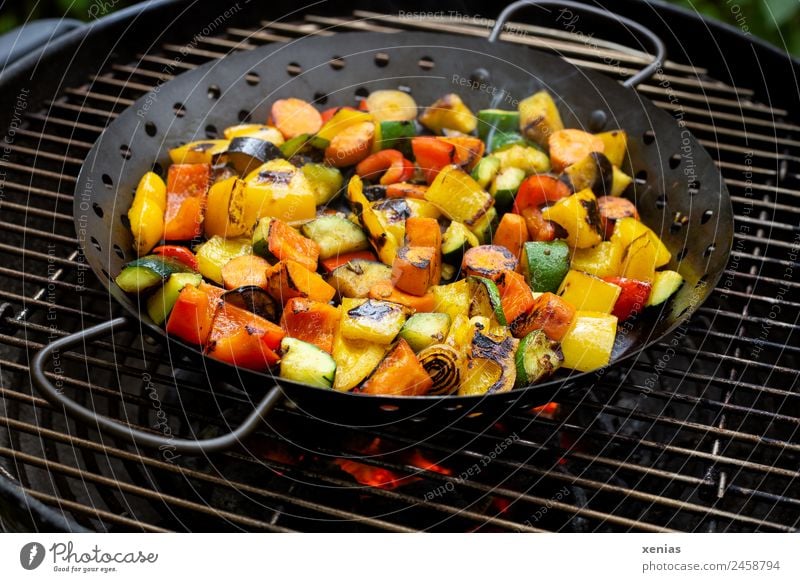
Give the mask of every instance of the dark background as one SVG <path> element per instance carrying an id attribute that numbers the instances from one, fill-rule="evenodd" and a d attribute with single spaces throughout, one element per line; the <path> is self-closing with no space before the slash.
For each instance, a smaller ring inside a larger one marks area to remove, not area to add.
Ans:
<path id="1" fill-rule="evenodd" d="M 748 30 L 753 34 L 762 38 L 791 53 L 796 57 L 800 57 L 800 0 L 669 0 L 689 9 Z M 9 30 L 31 19 L 42 18 L 59 18 L 64 17 L 87 21 L 136 3 L 130 0 L 0 0 L 0 34 Z"/>

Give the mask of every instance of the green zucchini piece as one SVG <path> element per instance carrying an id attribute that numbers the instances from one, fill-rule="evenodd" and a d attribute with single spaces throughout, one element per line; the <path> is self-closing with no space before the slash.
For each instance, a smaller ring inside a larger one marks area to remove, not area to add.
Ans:
<path id="1" fill-rule="evenodd" d="M 517 349 L 515 360 L 517 373 L 516 384 L 518 388 L 529 386 L 552 375 L 563 363 L 564 357 L 559 344 L 550 340 L 542 330 L 535 330 L 522 339 Z"/>
<path id="2" fill-rule="evenodd" d="M 279 376 L 287 380 L 322 388 L 332 388 L 336 370 L 336 362 L 328 353 L 316 346 L 291 337 L 285 337 L 281 342 L 281 358 L 279 368 Z"/>
<path id="3" fill-rule="evenodd" d="M 215 235 L 195 249 L 199 271 L 204 277 L 220 285 L 223 285 L 221 270 L 229 261 L 240 256 L 252 254 L 252 239 L 244 238 L 225 238 Z"/>
<path id="4" fill-rule="evenodd" d="M 442 258 L 445 263 L 456 266 L 460 266 L 462 262 L 464 254 L 468 249 L 479 245 L 478 239 L 463 223 L 456 221 L 452 221 L 443 235 L 442 244 Z"/>
<path id="5" fill-rule="evenodd" d="M 566 242 L 559 240 L 547 242 L 541 241 L 528 242 L 524 244 L 521 258 L 523 273 L 529 285 L 534 292 L 556 292 L 570 268 L 570 251 Z"/>
<path id="6" fill-rule="evenodd" d="M 451 322 L 449 315 L 442 313 L 416 313 L 407 320 L 400 332 L 399 336 L 406 341 L 415 353 L 417 353 L 432 345 L 442 343 L 447 336 Z"/>
<path id="7" fill-rule="evenodd" d="M 341 216 L 335 215 L 324 215 L 303 225 L 301 229 L 302 234 L 317 243 L 320 249 L 320 259 L 326 259 L 348 253 L 368 249 L 369 242 L 363 230 L 360 226 Z"/>
<path id="8" fill-rule="evenodd" d="M 302 134 L 284 142 L 279 148 L 283 156 L 287 159 L 307 151 L 311 149 L 313 136 L 310 134 Z"/>
<path id="9" fill-rule="evenodd" d="M 518 189 L 526 176 L 525 171 L 514 167 L 508 167 L 498 173 L 493 182 L 490 192 L 495 198 L 495 206 L 498 212 L 505 213 L 511 209 Z"/>
<path id="10" fill-rule="evenodd" d="M 670 270 L 656 271 L 651 291 L 646 305 L 647 307 L 660 305 L 666 301 L 682 286 L 684 279 L 680 274 L 675 271 Z"/>
<path id="11" fill-rule="evenodd" d="M 526 139 L 524 136 L 517 132 L 501 134 L 496 132 L 489 140 L 486 147 L 488 153 L 500 152 L 514 145 L 530 146 L 534 143 Z"/>
<path id="12" fill-rule="evenodd" d="M 488 318 L 497 325 L 506 326 L 507 322 L 505 316 L 501 303 L 500 294 L 495 282 L 484 277 L 470 276 L 466 278 L 468 286 L 470 298 L 469 317 L 479 316 Z"/>
<path id="13" fill-rule="evenodd" d="M 376 136 L 377 150 L 390 149 L 396 149 L 404 153 L 404 155 L 410 155 L 411 151 L 411 139 L 416 136 L 416 127 L 414 121 L 382 121 L 379 125 L 379 132 Z"/>
<path id="14" fill-rule="evenodd" d="M 512 111 L 496 109 L 484 109 L 477 112 L 478 124 L 477 130 L 479 138 L 485 141 L 493 134 L 505 134 L 513 132 L 515 133 L 519 131 L 520 115 L 519 111 Z"/>
<path id="15" fill-rule="evenodd" d="M 139 293 L 150 288 L 154 287 L 175 273 L 191 272 L 190 268 L 183 263 L 175 259 L 158 255 L 149 255 L 128 263 L 116 278 L 115 281 L 120 288 L 127 293 Z"/>
<path id="16" fill-rule="evenodd" d="M 302 166 L 301 171 L 308 180 L 311 185 L 315 195 L 316 205 L 321 206 L 327 205 L 342 189 L 343 181 L 343 177 L 340 171 L 336 168 L 324 164 L 312 163 L 308 163 Z"/>
<path id="17" fill-rule="evenodd" d="M 186 285 L 198 286 L 202 281 L 202 276 L 198 273 L 174 273 L 169 278 L 160 290 L 159 288 L 147 301 L 147 313 L 156 325 L 161 325 L 166 321 L 176 302 L 180 292 Z"/>
<path id="18" fill-rule="evenodd" d="M 500 170 L 500 160 L 493 157 L 483 157 L 472 171 L 472 177 L 482 188 L 486 189 Z"/>

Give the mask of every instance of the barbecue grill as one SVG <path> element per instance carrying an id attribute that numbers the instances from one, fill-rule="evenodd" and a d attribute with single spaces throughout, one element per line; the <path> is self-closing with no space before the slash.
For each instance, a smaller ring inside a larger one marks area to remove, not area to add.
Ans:
<path id="1" fill-rule="evenodd" d="M 0 231 L 0 387 L 4 403 L 0 436 L 0 518 L 7 529 L 130 531 L 330 531 L 794 531 L 800 522 L 797 343 L 800 229 L 795 201 L 800 174 L 800 131 L 797 94 L 769 94 L 768 87 L 798 75 L 799 64 L 733 29 L 708 23 L 673 7 L 616 1 L 612 8 L 659 32 L 672 55 L 660 74 L 636 89 L 685 124 L 714 157 L 730 191 L 736 220 L 731 260 L 711 299 L 671 336 L 636 359 L 598 375 L 591 390 L 541 408 L 472 416 L 444 425 L 421 421 L 403 425 L 341 426 L 311 416 L 282 403 L 257 433 L 234 450 L 202 458 L 183 457 L 171 450 L 139 450 L 70 420 L 31 388 L 28 361 L 37 350 L 62 336 L 122 314 L 84 263 L 72 224 L 73 190 L 83 159 L 104 127 L 141 96 L 158 91 L 162 82 L 212 59 L 267 43 L 356 31 L 389 32 L 434 31 L 487 37 L 495 7 L 468 2 L 433 14 L 421 3 L 328 3 L 293 12 L 289 5 L 216 7 L 178 2 L 154 2 L 104 18 L 64 37 L 6 70 L 0 80 L 6 100 L 0 124 L 6 139 L 0 151 Z M 252 407 L 251 396 L 233 386 L 212 391 L 207 376 L 134 329 L 92 342 L 79 351 L 54 354 L 48 378 L 82 405 L 160 436 L 208 438 L 236 426 Z M 548 51 L 623 81 L 649 61 L 647 54 L 602 39 L 602 25 L 589 15 L 559 21 L 557 13 L 530 10 L 517 14 L 502 39 Z M 681 216 L 674 216 L 673 230 L 686 228 Z M 419 67 L 436 67 L 433 55 Z"/>

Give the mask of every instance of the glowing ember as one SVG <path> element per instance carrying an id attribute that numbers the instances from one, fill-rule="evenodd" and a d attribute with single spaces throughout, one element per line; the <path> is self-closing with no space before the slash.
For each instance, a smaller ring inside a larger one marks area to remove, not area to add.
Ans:
<path id="1" fill-rule="evenodd" d="M 403 478 L 389 470 L 368 465 L 348 459 L 336 459 L 335 464 L 355 478 L 360 483 L 367 486 L 390 490 L 395 489 Z"/>
<path id="2" fill-rule="evenodd" d="M 560 409 L 560 405 L 555 402 L 551 402 L 544 405 L 537 407 L 532 408 L 529 412 L 532 414 L 538 415 L 550 420 L 554 420 L 557 416 Z"/>

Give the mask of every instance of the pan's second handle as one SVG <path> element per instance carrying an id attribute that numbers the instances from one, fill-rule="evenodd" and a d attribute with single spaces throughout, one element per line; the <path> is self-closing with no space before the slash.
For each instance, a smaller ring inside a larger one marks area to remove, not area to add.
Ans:
<path id="1" fill-rule="evenodd" d="M 499 38 L 504 26 L 513 13 L 526 6 L 555 6 L 561 8 L 565 8 L 579 12 L 587 12 L 606 19 L 618 22 L 646 38 L 651 43 L 655 58 L 651 63 L 622 83 L 626 87 L 633 87 L 653 76 L 662 65 L 666 58 L 666 48 L 663 42 L 654 32 L 635 21 L 607 10 L 591 5 L 576 2 L 569 0 L 519 0 L 507 6 L 497 18 L 494 26 L 488 38 L 489 42 L 494 42 Z"/>
<path id="2" fill-rule="evenodd" d="M 230 432 L 220 436 L 202 440 L 180 439 L 168 438 L 125 425 L 85 407 L 70 399 L 57 388 L 47 377 L 44 370 L 53 353 L 59 353 L 95 338 L 107 335 L 129 324 L 129 320 L 123 316 L 67 336 L 49 344 L 35 355 L 31 364 L 31 371 L 33 382 L 46 399 L 56 406 L 62 406 L 67 413 L 102 432 L 124 439 L 139 446 L 165 449 L 184 454 L 207 454 L 228 449 L 238 444 L 256 429 L 262 420 L 283 398 L 282 390 L 276 386 L 266 394 L 240 426 Z"/>

